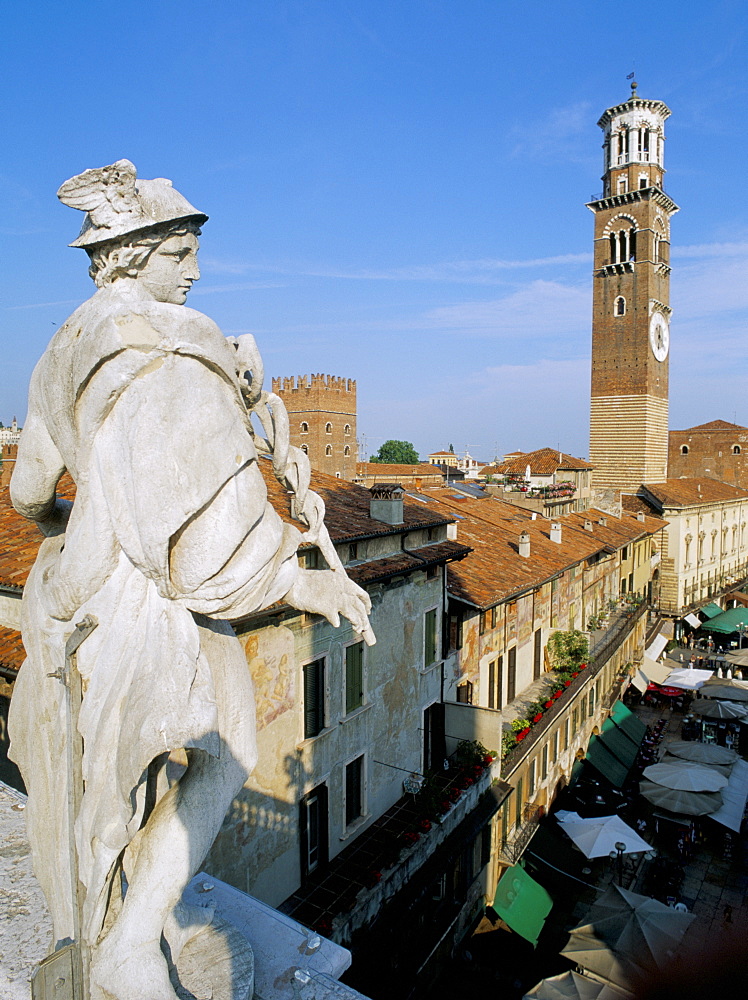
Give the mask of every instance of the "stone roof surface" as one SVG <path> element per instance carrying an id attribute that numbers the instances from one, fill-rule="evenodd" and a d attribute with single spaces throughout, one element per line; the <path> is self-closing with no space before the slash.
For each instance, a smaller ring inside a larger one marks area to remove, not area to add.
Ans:
<path id="1" fill-rule="evenodd" d="M 542 448 L 531 452 L 521 454 L 507 459 L 494 468 L 499 472 L 505 474 L 525 474 L 528 464 L 533 475 L 553 475 L 558 469 L 583 470 L 595 468 L 588 462 L 560 452 L 556 449 L 548 448 Z"/>
<path id="2" fill-rule="evenodd" d="M 641 493 L 644 498 L 651 497 L 659 507 L 676 506 L 688 506 L 730 500 L 748 499 L 748 492 L 728 484 L 705 477 L 696 478 L 670 479 L 663 482 L 647 484 L 641 487 Z"/>
<path id="3" fill-rule="evenodd" d="M 20 632 L 0 625 L 0 666 L 7 668 L 11 670 L 18 671 L 25 658 L 25 650 L 22 641 Z"/>
<path id="4" fill-rule="evenodd" d="M 733 430 L 748 431 L 747 427 L 718 419 L 703 424 L 677 431 L 671 432 L 678 434 L 682 433 L 707 432 L 718 430 Z"/>
<path id="5" fill-rule="evenodd" d="M 357 475 L 375 476 L 378 474 L 390 476 L 401 475 L 405 477 L 436 475 L 435 466 L 431 463 L 405 464 L 392 464 L 365 462 L 357 462 Z"/>

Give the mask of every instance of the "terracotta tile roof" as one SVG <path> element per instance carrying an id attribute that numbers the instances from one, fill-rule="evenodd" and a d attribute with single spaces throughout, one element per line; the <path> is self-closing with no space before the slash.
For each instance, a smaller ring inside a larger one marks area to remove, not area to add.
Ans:
<path id="1" fill-rule="evenodd" d="M 519 454 L 515 457 L 510 457 L 495 468 L 504 475 L 513 474 L 525 474 L 528 464 L 533 475 L 551 475 L 560 469 L 579 470 L 592 469 L 593 467 L 589 462 L 571 456 L 551 448 L 543 448 L 532 452 Z"/>
<path id="2" fill-rule="evenodd" d="M 705 477 L 696 478 L 670 479 L 663 482 L 643 485 L 639 492 L 642 497 L 652 500 L 659 509 L 669 506 L 688 506 L 730 500 L 748 499 L 748 491 Z"/>
<path id="3" fill-rule="evenodd" d="M 438 474 L 437 467 L 430 463 L 407 464 L 389 464 L 366 462 L 357 462 L 357 474 L 369 478 L 378 474 L 385 476 L 395 476 L 400 475 L 404 477 L 425 476 L 434 476 Z"/>
<path id="4" fill-rule="evenodd" d="M 718 419 L 706 423 L 685 429 L 681 431 L 674 431 L 673 433 L 679 434 L 681 433 L 708 432 L 716 430 L 731 430 L 748 431 L 744 426 Z"/>
<path id="5" fill-rule="evenodd" d="M 549 519 L 532 517 L 532 513 L 495 498 L 478 499 L 458 496 L 448 489 L 424 490 L 458 518 L 458 539 L 474 549 L 464 560 L 448 567 L 448 588 L 452 596 L 482 608 L 486 608 L 536 587 L 571 567 L 596 554 L 614 551 L 665 526 L 666 522 L 651 517 L 643 524 L 628 514 L 619 519 L 598 511 Z M 518 551 L 519 535 L 524 531 L 530 535 L 530 558 L 521 557 Z M 562 542 L 550 541 L 551 524 L 556 521 L 562 525 Z M 584 528 L 585 520 L 592 522 L 592 532 Z M 600 525 L 599 517 L 605 517 L 607 525 Z"/>
<path id="6" fill-rule="evenodd" d="M 429 454 L 429 457 L 436 456 L 453 456 L 454 452 L 447 451 L 443 450 L 439 450 Z"/>
<path id="7" fill-rule="evenodd" d="M 453 519 L 447 511 L 414 501 L 404 502 L 404 521 L 402 525 L 392 526 L 369 517 L 370 491 L 365 487 L 320 473 L 312 473 L 312 488 L 320 494 L 326 505 L 326 523 L 333 541 L 340 542 L 381 535 L 396 534 L 450 523 Z M 23 588 L 43 537 L 35 524 L 19 515 L 11 506 L 7 488 L 0 492 L 0 586 L 19 590 Z M 288 495 L 272 474 L 269 460 L 260 460 L 260 467 L 265 477 L 270 503 L 283 519 L 292 523 Z M 58 494 L 68 499 L 74 499 L 75 486 L 67 474 L 61 481 Z"/>
<path id="8" fill-rule="evenodd" d="M 26 656 L 22 641 L 20 632 L 0 625 L 0 666 L 17 672 L 24 660 Z"/>
<path id="9" fill-rule="evenodd" d="M 369 584 L 398 575 L 424 569 L 430 566 L 462 559 L 470 553 L 470 548 L 461 542 L 448 540 L 432 544 L 415 550 L 416 554 L 403 553 L 390 557 L 347 568 L 348 576 L 360 585 Z"/>

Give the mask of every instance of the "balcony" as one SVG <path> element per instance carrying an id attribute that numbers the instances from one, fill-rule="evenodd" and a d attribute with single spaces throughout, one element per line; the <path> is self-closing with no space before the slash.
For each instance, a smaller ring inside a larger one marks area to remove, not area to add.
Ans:
<path id="1" fill-rule="evenodd" d="M 466 785 L 464 769 L 453 766 L 448 771 L 432 775 L 447 811 L 434 821 L 423 820 L 423 808 L 415 795 L 406 794 L 333 859 L 322 871 L 316 871 L 278 909 L 339 943 L 348 944 L 354 933 L 374 920 L 383 906 L 404 887 L 415 873 L 481 804 L 485 794 L 499 777 L 500 763 L 497 759 Z"/>

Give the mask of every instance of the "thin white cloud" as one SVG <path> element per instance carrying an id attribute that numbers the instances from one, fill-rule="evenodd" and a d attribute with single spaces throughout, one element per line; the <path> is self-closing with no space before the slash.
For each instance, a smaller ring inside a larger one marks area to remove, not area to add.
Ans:
<path id="1" fill-rule="evenodd" d="M 588 162 L 591 158 L 588 144 L 579 141 L 588 135 L 590 124 L 595 119 L 591 103 L 586 101 L 552 109 L 544 118 L 525 121 L 512 127 L 509 132 L 509 139 L 514 143 L 510 154 L 514 157 L 542 159 L 562 159 L 574 162 Z"/>
<path id="2" fill-rule="evenodd" d="M 4 307 L 8 310 L 23 310 L 56 306 L 63 305 L 80 304 L 80 299 L 73 299 L 69 300 L 60 300 L 49 302 L 34 303 L 10 306 Z"/>

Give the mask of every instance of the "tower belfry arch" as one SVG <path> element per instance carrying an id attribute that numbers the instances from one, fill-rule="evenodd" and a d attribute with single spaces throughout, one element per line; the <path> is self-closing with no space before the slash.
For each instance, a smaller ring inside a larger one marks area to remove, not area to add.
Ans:
<path id="1" fill-rule="evenodd" d="M 643 483 L 661 481 L 667 476 L 669 326 L 670 218 L 679 208 L 664 191 L 664 124 L 671 111 L 662 101 L 640 98 L 634 81 L 629 99 L 604 111 L 597 125 L 603 130 L 603 191 L 586 206 L 595 214 L 590 439 L 590 461 L 595 467 L 594 484 L 597 489 L 633 490 Z"/>

